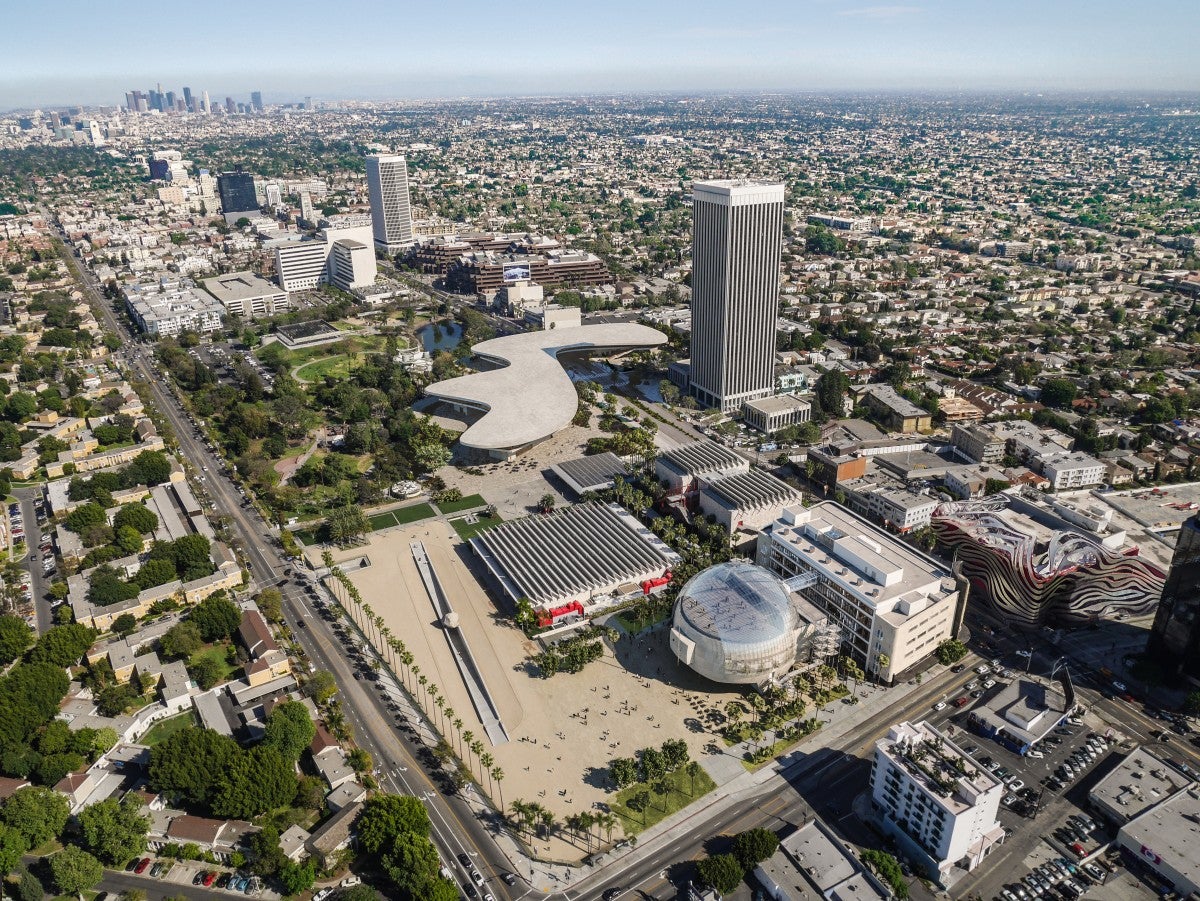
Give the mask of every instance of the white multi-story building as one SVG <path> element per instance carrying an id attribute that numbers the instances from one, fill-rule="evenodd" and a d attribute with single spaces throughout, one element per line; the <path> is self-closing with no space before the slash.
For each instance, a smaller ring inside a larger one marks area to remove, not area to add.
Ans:
<path id="1" fill-rule="evenodd" d="M 909 855 L 926 864 L 928 875 L 945 884 L 948 873 L 956 866 L 971 871 L 1006 838 L 997 815 L 1006 787 L 931 724 L 902 722 L 890 728 L 886 737 L 877 741 L 871 776 L 872 804 L 885 831 L 895 837 Z"/>
<path id="2" fill-rule="evenodd" d="M 345 227 L 329 227 L 317 232 L 314 237 L 301 240 L 280 242 L 275 245 L 276 271 L 280 286 L 289 291 L 309 290 L 323 283 L 331 284 L 348 291 L 373 285 L 377 274 L 377 263 L 372 245 L 369 226 L 354 225 Z"/>
<path id="3" fill-rule="evenodd" d="M 744 402 L 773 394 L 776 328 L 779 303 L 779 278 L 784 208 L 784 185 L 740 180 L 697 182 L 693 187 L 693 254 L 690 377 L 692 392 L 701 403 L 727 413 L 739 410 Z"/>
<path id="4" fill-rule="evenodd" d="M 377 268 L 374 250 L 371 246 L 350 238 L 343 238 L 330 243 L 330 252 L 328 262 L 328 281 L 335 286 L 347 291 L 374 284 Z"/>
<path id="5" fill-rule="evenodd" d="M 807 508 L 798 505 L 784 509 L 779 518 L 758 538 L 757 562 L 785 578 L 806 575 L 811 581 L 802 593 L 842 628 L 844 647 L 867 671 L 888 682 L 932 653 L 941 642 L 954 636 L 961 593 L 951 572 L 934 560 L 835 502 L 826 501 Z"/>
<path id="6" fill-rule="evenodd" d="M 203 285 L 206 290 L 220 301 L 228 315 L 235 315 L 248 320 L 276 315 L 287 311 L 290 306 L 287 292 L 250 272 L 236 272 L 204 280 Z"/>
<path id="7" fill-rule="evenodd" d="M 1088 487 L 1103 484 L 1105 477 L 1105 465 L 1100 461 L 1086 454 L 1079 452 L 1070 453 L 1065 451 L 1046 455 L 1039 457 L 1043 474 L 1055 491 Z"/>
<path id="8" fill-rule="evenodd" d="M 413 244 L 413 228 L 405 157 L 401 155 L 368 155 L 365 160 L 370 204 L 374 229 L 374 242 L 376 246 L 390 253 L 397 252 Z"/>
<path id="9" fill-rule="evenodd" d="M 313 289 L 326 279 L 327 262 L 329 254 L 329 245 L 325 240 L 314 239 L 279 243 L 275 248 L 276 275 L 281 287 L 288 292 Z"/>
<path id="10" fill-rule="evenodd" d="M 122 289 L 128 311 L 143 332 L 155 337 L 177 335 L 185 331 L 204 333 L 220 330 L 222 323 L 223 307 L 212 297 L 196 288 L 189 279 L 163 279 L 157 282 L 127 285 Z"/>

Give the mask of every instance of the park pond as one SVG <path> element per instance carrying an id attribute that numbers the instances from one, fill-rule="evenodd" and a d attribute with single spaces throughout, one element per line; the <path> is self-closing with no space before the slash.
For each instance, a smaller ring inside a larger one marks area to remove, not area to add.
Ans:
<path id="1" fill-rule="evenodd" d="M 462 325 L 452 320 L 440 320 L 420 327 L 416 330 L 416 334 L 424 350 L 431 353 L 453 350 L 460 342 L 462 338 Z"/>

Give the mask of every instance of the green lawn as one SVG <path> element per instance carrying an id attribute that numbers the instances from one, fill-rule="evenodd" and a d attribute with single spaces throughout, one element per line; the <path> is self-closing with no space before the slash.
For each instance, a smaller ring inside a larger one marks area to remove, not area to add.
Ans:
<path id="1" fill-rule="evenodd" d="M 462 498 L 457 501 L 441 502 L 437 503 L 438 509 L 444 514 L 451 514 L 466 510 L 470 510 L 487 506 L 487 502 L 478 494 L 474 494 Z"/>
<path id="2" fill-rule="evenodd" d="M 152 747 L 165 740 L 174 734 L 187 728 L 197 725 L 196 717 L 193 711 L 189 710 L 175 716 L 161 721 L 152 726 L 140 740 L 140 744 Z"/>
<path id="3" fill-rule="evenodd" d="M 226 652 L 229 643 L 220 643 L 196 652 L 189 660 L 189 667 L 194 666 L 202 659 L 209 658 L 214 659 L 221 668 L 221 674 L 218 684 L 230 678 L 231 674 L 241 669 L 238 665 L 228 663 Z"/>
<path id="4" fill-rule="evenodd" d="M 502 521 L 499 516 L 490 518 L 479 516 L 476 522 L 472 523 L 467 522 L 465 518 L 461 518 L 449 521 L 452 526 L 463 541 L 468 541 L 481 532 L 498 524 Z"/>
<path id="5" fill-rule="evenodd" d="M 312 546 L 318 543 L 317 532 L 314 528 L 314 530 L 307 530 L 293 531 L 293 537 L 299 542 L 306 546 Z"/>
<path id="6" fill-rule="evenodd" d="M 672 790 L 664 797 L 651 791 L 650 804 L 644 812 L 632 811 L 626 804 L 638 792 L 650 789 L 647 785 L 639 783 L 621 790 L 610 803 L 610 808 L 619 818 L 627 835 L 636 834 L 689 805 L 717 787 L 710 776 L 701 768 L 695 779 L 694 793 L 692 787 L 692 780 L 682 768 L 666 778 L 672 783 Z"/>
<path id="7" fill-rule="evenodd" d="M 308 383 L 320 381 L 327 376 L 332 376 L 336 378 L 344 378 L 349 372 L 355 359 L 345 354 L 338 354 L 326 358 L 315 360 L 300 367 L 295 374 L 298 380 Z"/>

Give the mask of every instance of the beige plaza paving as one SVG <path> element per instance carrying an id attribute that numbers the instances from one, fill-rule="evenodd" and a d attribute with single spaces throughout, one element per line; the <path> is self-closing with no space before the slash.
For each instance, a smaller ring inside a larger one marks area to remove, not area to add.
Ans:
<path id="1" fill-rule="evenodd" d="M 347 571 L 367 603 L 407 645 L 422 673 L 428 675 L 468 730 L 481 739 L 505 774 L 501 788 L 505 805 L 516 799 L 543 804 L 561 820 L 602 803 L 610 796 L 604 770 L 614 756 L 632 756 L 637 749 L 673 738 L 686 739 L 694 759 L 703 759 L 708 745 L 724 750 L 723 741 L 709 730 L 714 716 L 736 693 L 703 681 L 674 661 L 662 630 L 617 642 L 617 657 L 609 651 L 578 674 L 560 674 L 541 680 L 526 661 L 539 647 L 504 619 L 464 561 L 469 552 L 446 523 L 436 520 L 373 534 L 367 545 L 333 554 L 336 562 L 368 556 L 372 565 Z M 460 626 L 498 708 L 510 742 L 490 748 L 440 628 L 410 552 L 412 540 L 421 540 L 460 620 Z M 586 851 L 557 836 L 550 845 L 540 841 L 535 851 L 554 860 L 577 860 Z M 482 785 L 499 805 L 500 791 L 485 778 Z M 622 838 L 619 826 L 612 840 Z"/>

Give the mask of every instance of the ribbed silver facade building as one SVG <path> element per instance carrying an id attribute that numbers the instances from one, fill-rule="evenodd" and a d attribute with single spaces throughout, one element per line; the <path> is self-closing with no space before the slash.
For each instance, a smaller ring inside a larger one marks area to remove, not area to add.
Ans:
<path id="1" fill-rule="evenodd" d="M 377 248 L 393 253 L 413 244 L 412 218 L 405 156 L 399 155 L 368 155 L 366 159 L 366 170 L 373 229 L 374 242 Z"/>
<path id="2" fill-rule="evenodd" d="M 738 411 L 743 402 L 774 394 L 774 366 L 785 186 L 744 180 L 721 180 L 694 183 L 691 361 L 690 379 L 693 396 L 703 405 L 727 412 Z"/>

